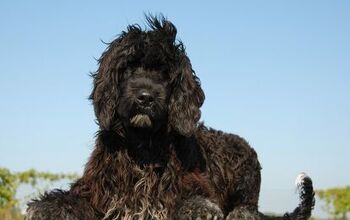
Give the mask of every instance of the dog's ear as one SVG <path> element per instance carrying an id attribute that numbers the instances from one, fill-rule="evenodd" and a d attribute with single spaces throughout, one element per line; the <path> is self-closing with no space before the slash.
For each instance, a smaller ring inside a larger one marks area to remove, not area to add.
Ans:
<path id="1" fill-rule="evenodd" d="M 172 86 L 172 93 L 170 98 L 169 109 L 169 123 L 172 129 L 179 134 L 188 137 L 192 136 L 194 131 L 196 128 L 201 115 L 200 107 L 202 106 L 205 97 L 203 92 L 200 86 L 200 80 L 196 76 L 193 71 L 189 60 L 185 55 L 175 73 L 176 77 L 173 81 Z"/>
<path id="2" fill-rule="evenodd" d="M 93 90 L 89 98 L 92 100 L 93 105 L 98 124 L 102 130 L 110 130 L 118 122 L 118 118 L 115 111 L 117 105 L 119 94 L 119 84 L 123 75 L 127 61 L 125 57 L 127 52 L 123 51 L 123 48 L 120 46 L 122 38 L 119 38 L 110 43 L 108 47 L 99 60 L 99 67 L 96 73 L 92 74 L 93 80 Z"/>
<path id="3" fill-rule="evenodd" d="M 118 95 L 110 91 L 117 90 L 111 82 L 113 81 L 112 77 L 113 73 L 110 72 L 110 74 L 103 74 L 97 73 L 93 75 L 94 79 L 94 87 L 90 97 L 92 101 L 94 108 L 95 113 L 97 120 L 97 122 L 101 129 L 106 130 L 110 130 L 112 118 L 114 117 L 114 111 L 116 104 L 117 96 Z"/>

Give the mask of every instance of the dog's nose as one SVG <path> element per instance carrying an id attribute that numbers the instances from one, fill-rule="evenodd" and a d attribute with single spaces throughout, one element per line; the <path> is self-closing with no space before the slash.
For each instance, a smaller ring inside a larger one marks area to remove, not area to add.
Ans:
<path id="1" fill-rule="evenodd" d="M 137 96 L 137 100 L 138 104 L 142 105 L 143 106 L 149 106 L 153 103 L 154 99 L 154 97 L 148 92 L 142 91 L 144 92 L 142 92 Z"/>

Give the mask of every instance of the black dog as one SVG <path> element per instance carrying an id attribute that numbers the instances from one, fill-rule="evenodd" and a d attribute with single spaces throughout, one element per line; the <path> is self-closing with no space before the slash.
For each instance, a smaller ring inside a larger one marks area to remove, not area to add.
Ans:
<path id="1" fill-rule="evenodd" d="M 260 187 L 260 166 L 255 151 L 239 136 L 210 129 L 199 123 L 201 106 L 204 100 L 204 94 L 200 86 L 200 82 L 194 73 L 182 43 L 176 40 L 176 27 L 164 18 L 147 17 L 151 30 L 143 30 L 137 25 L 129 26 L 127 32 L 123 32 L 117 39 L 112 42 L 99 60 L 99 67 L 94 77 L 94 86 L 91 97 L 100 129 L 97 135 L 96 146 L 85 168 L 83 176 L 74 183 L 69 191 L 53 191 L 42 196 L 40 200 L 34 200 L 29 205 L 27 219 L 263 219 L 272 218 L 258 212 L 258 203 Z M 301 180 L 301 203 L 295 211 L 277 219 L 306 219 L 310 216 L 314 201 L 311 179 L 304 176 Z"/>

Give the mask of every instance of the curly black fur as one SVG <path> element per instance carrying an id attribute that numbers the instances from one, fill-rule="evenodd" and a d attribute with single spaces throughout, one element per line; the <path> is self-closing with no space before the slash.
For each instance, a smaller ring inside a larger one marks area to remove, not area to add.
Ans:
<path id="1" fill-rule="evenodd" d="M 207 128 L 198 122 L 201 114 L 200 109 L 205 98 L 198 79 L 193 70 L 182 43 L 176 40 L 176 27 L 166 19 L 148 16 L 149 30 L 144 30 L 137 25 L 131 26 L 110 44 L 99 60 L 99 68 L 93 76 L 93 90 L 90 97 L 93 104 L 99 127 L 95 148 L 85 168 L 83 176 L 74 183 L 68 192 L 54 191 L 29 203 L 27 219 L 202 219 L 236 219 L 249 218 L 253 219 L 268 218 L 258 212 L 258 202 L 260 187 L 260 166 L 256 153 L 242 137 Z M 285 215 L 284 219 L 307 219 L 313 205 L 302 203 L 297 210 L 289 215 Z M 306 191 L 305 197 L 313 201 L 312 184 L 311 191 Z"/>

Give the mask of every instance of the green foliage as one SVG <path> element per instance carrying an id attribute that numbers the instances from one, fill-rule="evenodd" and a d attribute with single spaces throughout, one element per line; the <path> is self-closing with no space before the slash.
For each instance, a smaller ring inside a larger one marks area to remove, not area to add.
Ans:
<path id="1" fill-rule="evenodd" d="M 346 219 L 347 215 L 350 211 L 350 186 L 346 186 L 348 187 L 338 188 L 333 188 L 324 190 L 320 190 L 316 191 L 317 196 L 322 200 L 325 201 L 326 206 L 324 207 L 327 212 L 333 216 L 333 217 L 338 218 Z"/>
<path id="2" fill-rule="evenodd" d="M 15 198 L 18 187 L 22 184 L 30 184 L 34 188 L 38 189 L 42 186 L 39 183 L 45 182 L 51 184 L 55 182 L 60 180 L 67 179 L 71 180 L 77 178 L 77 175 L 73 174 L 55 174 L 47 172 L 39 172 L 33 169 L 21 172 L 17 172 L 13 173 L 6 168 L 0 167 L 0 219 L 23 219 L 23 216 L 20 211 L 20 201 Z"/>
<path id="3" fill-rule="evenodd" d="M 32 185 L 32 186 L 36 186 L 38 182 L 38 180 L 45 180 L 51 182 L 60 181 L 58 180 L 67 179 L 76 179 L 77 177 L 77 175 L 73 174 L 54 174 L 47 172 L 39 172 L 33 169 L 30 169 L 30 170 L 22 172 L 16 173 L 16 177 L 20 183 L 28 183 Z"/>
<path id="4" fill-rule="evenodd" d="M 22 214 L 20 209 L 19 208 L 15 206 L 8 205 L 0 209 L 0 219 L 3 220 L 22 220 L 24 219 L 24 215 Z"/>
<path id="5" fill-rule="evenodd" d="M 11 174 L 9 170 L 4 168 L 0 168 L 0 209 L 9 205 L 12 206 L 16 204 L 16 201 L 14 197 L 18 185 L 17 180 L 15 175 Z"/>

